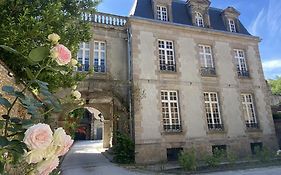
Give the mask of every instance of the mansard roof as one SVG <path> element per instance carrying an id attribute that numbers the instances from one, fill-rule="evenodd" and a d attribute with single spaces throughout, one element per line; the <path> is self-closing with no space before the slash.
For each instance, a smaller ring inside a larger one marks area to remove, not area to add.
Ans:
<path id="1" fill-rule="evenodd" d="M 190 9 L 187 5 L 185 1 L 181 0 L 173 0 L 172 5 L 172 9 L 173 23 L 181 24 L 186 25 L 192 25 L 192 19 L 189 11 Z M 136 0 L 135 4 L 131 12 L 132 17 L 133 16 L 150 19 L 154 19 L 154 17 L 152 5 L 151 0 Z M 228 31 L 223 19 L 223 12 L 224 10 L 216 8 L 210 7 L 209 10 L 209 14 L 210 18 L 211 28 L 215 30 L 226 31 Z M 237 23 L 239 26 L 239 33 L 247 35 L 251 35 L 243 25 L 238 18 Z"/>

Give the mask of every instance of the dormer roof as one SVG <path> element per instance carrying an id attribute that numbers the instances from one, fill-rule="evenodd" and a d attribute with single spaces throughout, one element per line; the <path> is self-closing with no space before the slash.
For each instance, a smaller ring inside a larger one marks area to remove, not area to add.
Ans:
<path id="1" fill-rule="evenodd" d="M 190 7 L 188 7 L 187 3 L 185 3 L 189 1 L 177 0 L 173 0 L 172 3 L 172 13 L 173 19 L 172 23 L 186 25 L 192 26 L 192 19 L 190 13 Z M 228 14 L 234 14 L 239 16 L 240 14 L 235 8 L 231 7 L 224 9 L 226 10 L 210 7 L 208 11 L 209 13 L 210 21 L 212 29 L 217 30 L 224 31 L 228 31 L 227 27 L 224 21 L 224 17 L 223 15 L 225 11 Z M 132 11 L 132 16 L 154 20 L 154 15 L 151 3 L 152 0 L 136 0 L 135 8 Z M 243 26 L 239 19 L 237 19 L 237 23 L 239 26 L 239 33 L 247 35 L 250 35 L 246 28 Z M 194 1 L 201 1 L 207 3 L 208 0 L 191 0 Z"/>
<path id="2" fill-rule="evenodd" d="M 232 16 L 236 18 L 240 15 L 240 12 L 233 7 L 227 7 L 227 8 L 223 10 L 223 14 L 230 16 Z"/>

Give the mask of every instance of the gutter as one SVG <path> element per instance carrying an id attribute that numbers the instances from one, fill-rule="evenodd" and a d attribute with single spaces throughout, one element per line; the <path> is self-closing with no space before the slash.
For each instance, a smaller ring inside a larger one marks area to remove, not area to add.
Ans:
<path id="1" fill-rule="evenodd" d="M 132 91 L 133 93 L 133 86 L 132 67 L 131 50 L 131 29 L 129 25 L 128 24 L 127 31 L 127 47 L 128 65 L 128 78 L 129 88 L 128 92 L 129 106 L 129 123 L 130 135 L 133 141 L 134 141 L 134 127 L 133 110 L 133 99 L 132 101 L 133 96 Z"/>

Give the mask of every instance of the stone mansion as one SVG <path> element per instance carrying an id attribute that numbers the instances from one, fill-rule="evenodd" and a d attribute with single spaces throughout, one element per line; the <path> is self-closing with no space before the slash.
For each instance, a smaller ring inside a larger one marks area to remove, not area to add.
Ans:
<path id="1" fill-rule="evenodd" d="M 78 55 L 78 61 L 83 65 L 77 71 L 87 71 L 92 68 L 95 74 L 80 85 L 79 88 L 87 102 L 88 107 L 94 107 L 103 113 L 104 121 L 104 130 L 103 137 L 105 147 L 109 147 L 112 133 L 118 130 L 124 119 L 128 119 L 128 127 L 135 144 L 135 162 L 144 164 L 176 159 L 178 151 L 194 148 L 198 156 L 209 154 L 216 148 L 233 152 L 242 157 L 254 153 L 254 147 L 266 147 L 274 150 L 278 148 L 271 111 L 268 88 L 264 77 L 258 45 L 261 39 L 251 35 L 239 20 L 240 13 L 234 8 L 219 9 L 210 7 L 211 2 L 207 0 L 136 0 L 129 16 L 125 17 L 110 14 L 100 13 L 85 15 L 84 19 L 92 22 L 93 28 L 93 39 L 88 43 L 81 43 Z M 125 110 L 121 107 L 125 105 Z"/>

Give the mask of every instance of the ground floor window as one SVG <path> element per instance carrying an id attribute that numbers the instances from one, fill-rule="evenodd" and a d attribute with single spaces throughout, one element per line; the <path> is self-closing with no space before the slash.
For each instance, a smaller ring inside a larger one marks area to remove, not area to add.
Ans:
<path id="1" fill-rule="evenodd" d="M 167 160 L 170 161 L 174 161 L 178 160 L 178 157 L 181 151 L 183 151 L 183 148 L 168 148 L 167 151 Z"/>
<path id="2" fill-rule="evenodd" d="M 257 152 L 259 152 L 263 147 L 263 146 L 262 142 L 255 142 L 250 144 L 251 148 L 251 151 L 253 155 L 257 154 Z"/>

